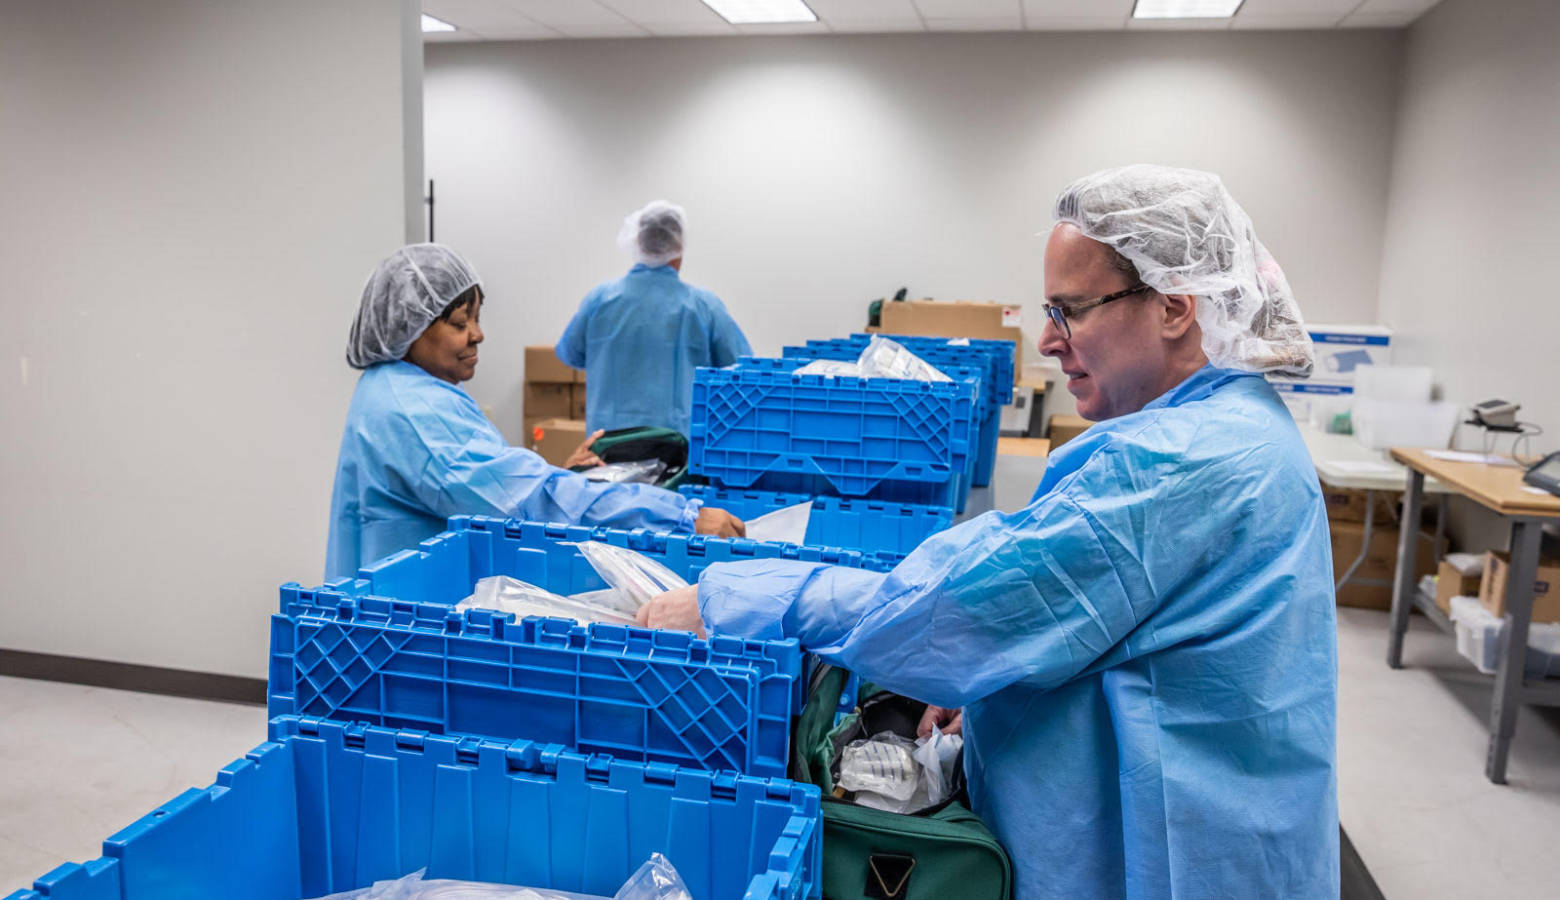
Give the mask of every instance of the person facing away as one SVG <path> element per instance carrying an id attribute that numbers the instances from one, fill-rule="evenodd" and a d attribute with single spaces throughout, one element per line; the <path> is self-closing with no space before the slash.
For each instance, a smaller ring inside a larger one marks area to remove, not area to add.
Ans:
<path id="1" fill-rule="evenodd" d="M 693 376 L 695 367 L 726 367 L 753 350 L 719 298 L 712 293 L 681 281 L 686 213 L 681 207 L 658 200 L 627 216 L 619 234 L 619 243 L 636 261 L 624 277 L 601 284 L 585 296 L 554 350 L 564 364 L 587 371 L 586 431 L 656 426 L 689 435 Z"/>
<path id="2" fill-rule="evenodd" d="M 384 260 L 366 281 L 347 347 L 347 363 L 362 371 L 351 402 L 341 442 L 332 498 L 326 579 L 352 576 L 365 565 L 440 533 L 450 516 L 463 514 L 514 517 L 538 521 L 730 535 L 742 534 L 742 523 L 728 514 L 672 492 L 645 485 L 596 483 L 579 474 L 551 466 L 531 450 L 509 446 L 460 383 L 473 378 L 484 333 L 479 322 L 485 295 L 473 268 L 449 247 L 424 242 L 403 247 Z M 596 462 L 586 443 L 576 450 L 569 464 Z"/>
<path id="3" fill-rule="evenodd" d="M 879 685 L 930 704 L 921 731 L 962 725 L 971 806 L 1012 854 L 1017 899 L 1120 897 L 1337 898 L 1340 886 L 1335 762 L 1336 632 L 1328 527 L 1315 470 L 1292 419 L 1261 371 L 1309 375 L 1312 350 L 1286 279 L 1219 178 L 1204 172 L 1132 165 L 1087 176 L 1061 192 L 1045 251 L 1047 317 L 1039 349 L 1059 362 L 1081 414 L 1099 423 L 1052 454 L 1028 508 L 988 513 L 932 536 L 887 574 L 783 560 L 711 565 L 693 587 L 656 597 L 639 615 L 647 625 L 764 638 L 797 637 L 803 647 Z"/>

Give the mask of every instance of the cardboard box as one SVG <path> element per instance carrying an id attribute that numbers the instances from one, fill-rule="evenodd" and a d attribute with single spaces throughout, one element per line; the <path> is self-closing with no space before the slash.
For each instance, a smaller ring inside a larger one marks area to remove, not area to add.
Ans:
<path id="1" fill-rule="evenodd" d="M 1549 559 L 1541 559 L 1535 576 L 1532 622 L 1560 622 L 1560 561 Z M 1497 551 L 1491 551 L 1486 554 L 1485 569 L 1478 596 L 1481 604 L 1496 616 L 1505 616 L 1506 596 L 1510 570 L 1509 554 Z"/>
<path id="2" fill-rule="evenodd" d="M 1050 449 L 1050 441 L 1045 439 L 1018 437 L 998 437 L 997 455 L 1005 455 L 1039 457 L 1048 456 Z"/>
<path id="3" fill-rule="evenodd" d="M 525 381 L 529 383 L 572 383 L 583 380 L 583 373 L 564 364 L 557 356 L 553 346 L 549 345 L 526 346 L 524 355 L 525 365 Z"/>
<path id="4" fill-rule="evenodd" d="M 585 420 L 586 392 L 586 386 L 582 383 L 577 383 L 570 386 L 570 407 L 569 418 L 579 420 Z"/>
<path id="5" fill-rule="evenodd" d="M 1482 580 L 1481 575 L 1465 575 L 1444 559 L 1438 564 L 1436 586 L 1436 605 L 1445 613 L 1450 615 L 1452 598 L 1458 596 L 1477 597 L 1480 591 Z"/>
<path id="6" fill-rule="evenodd" d="M 1076 415 L 1064 414 L 1055 414 L 1050 417 L 1047 430 L 1047 436 L 1053 451 L 1070 440 L 1076 437 L 1092 426 L 1093 422 Z"/>
<path id="7" fill-rule="evenodd" d="M 1321 489 L 1329 520 L 1333 522 L 1350 522 L 1363 523 L 1365 516 L 1367 491 L 1333 488 L 1324 484 Z M 1373 494 L 1377 506 L 1374 521 L 1376 525 L 1392 526 L 1398 521 L 1401 492 L 1378 491 Z"/>
<path id="8" fill-rule="evenodd" d="M 898 334 L 1014 341 L 1015 349 L 1015 380 L 1022 361 L 1023 334 L 1021 330 L 1022 308 L 1017 305 L 986 302 L 913 300 L 897 302 L 885 302 L 882 307 L 880 332 L 887 335 Z"/>
<path id="9" fill-rule="evenodd" d="M 571 418 L 571 410 L 573 385 L 568 383 L 537 383 L 527 381 L 524 386 L 523 411 L 524 417 L 533 419 L 548 418 Z"/>
<path id="10" fill-rule="evenodd" d="M 530 448 L 552 465 L 560 467 L 568 457 L 585 439 L 587 435 L 584 421 L 561 418 L 541 419 L 533 425 L 527 437 Z"/>
<path id="11" fill-rule="evenodd" d="M 1380 584 L 1359 584 L 1352 581 L 1337 592 L 1337 605 L 1385 610 L 1390 609 L 1396 566 L 1399 532 L 1396 528 L 1373 528 L 1371 543 L 1366 558 L 1354 575 L 1355 579 L 1376 580 Z M 1340 577 L 1357 556 L 1363 541 L 1363 525 L 1346 522 L 1333 522 L 1330 526 L 1334 581 Z M 1420 532 L 1415 578 L 1435 572 L 1433 540 Z"/>

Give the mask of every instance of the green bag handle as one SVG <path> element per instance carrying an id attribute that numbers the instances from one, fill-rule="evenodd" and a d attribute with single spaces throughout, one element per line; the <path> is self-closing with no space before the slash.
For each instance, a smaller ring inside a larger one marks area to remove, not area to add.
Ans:
<path id="1" fill-rule="evenodd" d="M 849 676 L 848 670 L 821 662 L 813 676 L 802 712 L 797 720 L 792 749 L 792 779 L 813 784 L 827 795 L 833 790 L 828 736 L 833 727 L 835 713 Z"/>

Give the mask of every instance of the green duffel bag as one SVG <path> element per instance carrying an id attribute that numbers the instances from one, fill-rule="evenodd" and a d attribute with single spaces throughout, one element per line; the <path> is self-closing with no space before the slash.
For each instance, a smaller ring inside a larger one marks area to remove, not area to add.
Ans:
<path id="1" fill-rule="evenodd" d="M 813 674 L 804 710 L 797 721 L 792 750 L 791 778 L 817 785 L 823 793 L 822 897 L 826 900 L 1009 900 L 1013 886 L 1010 860 L 994 836 L 966 805 L 961 762 L 953 796 L 939 805 L 915 814 L 899 814 L 852 804 L 843 791 L 835 791 L 838 751 L 849 743 L 887 730 L 913 739 L 925 704 L 863 684 L 856 707 L 836 725 L 834 721 L 849 672 L 822 664 Z"/>
<path id="2" fill-rule="evenodd" d="M 604 463 L 635 462 L 657 458 L 666 464 L 666 468 L 654 484 L 673 491 L 687 478 L 688 438 L 675 430 L 658 427 L 633 427 L 608 431 L 591 445 L 591 449 Z"/>

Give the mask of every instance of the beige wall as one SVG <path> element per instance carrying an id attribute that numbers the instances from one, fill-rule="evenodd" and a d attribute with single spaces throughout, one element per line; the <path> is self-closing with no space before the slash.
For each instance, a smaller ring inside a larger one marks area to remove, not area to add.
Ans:
<path id="1" fill-rule="evenodd" d="M 1409 30 L 1393 160 L 1381 285 L 1381 321 L 1395 329 L 1394 360 L 1432 366 L 1445 397 L 1470 403 L 1498 396 L 1522 403 L 1521 417 L 1545 427 L 1549 434 L 1535 443 L 1553 450 L 1560 433 L 1560 301 L 1547 263 L 1560 247 L 1560 4 L 1550 0 L 1446 0 Z"/>
<path id="2" fill-rule="evenodd" d="M 336 449 L 354 377 L 343 361 L 345 337 L 365 275 L 406 233 L 408 167 L 403 145 L 403 4 L 368 1 L 234 3 L 57 1 L 0 4 L 0 271 L 0 506 L 0 647 L 263 677 L 269 616 L 283 580 L 317 581 L 323 569 L 326 518 Z"/>
<path id="3" fill-rule="evenodd" d="M 469 255 L 492 291 L 484 316 L 489 345 L 472 390 L 513 440 L 519 434 L 522 345 L 553 342 L 589 287 L 628 268 L 613 241 L 625 213 L 662 195 L 688 206 L 690 220 L 685 277 L 722 295 L 761 354 L 810 337 L 841 335 L 864 324 L 866 302 L 908 285 L 913 296 L 1020 301 L 1037 334 L 1043 240 L 1053 196 L 1070 179 L 1105 166 L 1148 160 L 1221 172 L 1290 277 L 1308 317 L 1317 321 L 1374 321 L 1401 31 L 1189 34 L 1044 34 L 751 38 L 432 45 L 426 55 L 426 162 L 439 196 L 437 236 Z"/>

